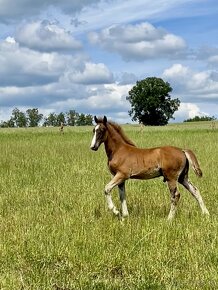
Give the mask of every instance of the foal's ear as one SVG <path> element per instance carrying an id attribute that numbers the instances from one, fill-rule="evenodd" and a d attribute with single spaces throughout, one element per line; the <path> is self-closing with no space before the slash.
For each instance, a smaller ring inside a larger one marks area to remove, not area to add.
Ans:
<path id="1" fill-rule="evenodd" d="M 96 125 L 98 123 L 98 119 L 95 115 L 94 117 L 94 121 L 96 122 Z"/>
<path id="2" fill-rule="evenodd" d="M 103 120 L 104 125 L 106 125 L 107 121 L 107 117 L 105 116 L 104 115 Z"/>

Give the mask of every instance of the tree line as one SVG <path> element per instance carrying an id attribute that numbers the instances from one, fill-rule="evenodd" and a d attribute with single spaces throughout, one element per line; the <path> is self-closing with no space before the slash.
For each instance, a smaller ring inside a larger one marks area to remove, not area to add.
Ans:
<path id="1" fill-rule="evenodd" d="M 14 127 L 37 127 L 40 125 L 47 127 L 48 126 L 52 126 L 54 127 L 63 125 L 68 126 L 77 126 L 92 125 L 93 116 L 90 114 L 79 113 L 74 110 L 70 110 L 65 113 L 64 112 L 56 113 L 51 113 L 47 116 L 43 116 L 43 114 L 39 113 L 38 108 L 29 109 L 24 112 L 18 109 L 19 108 L 14 108 L 11 115 L 10 119 L 6 121 L 1 121 L 0 126 L 1 128 Z"/>
<path id="2" fill-rule="evenodd" d="M 206 121 L 216 121 L 216 119 L 213 115 L 212 117 L 208 116 L 196 116 L 193 118 L 187 119 L 182 122 L 191 122 Z"/>

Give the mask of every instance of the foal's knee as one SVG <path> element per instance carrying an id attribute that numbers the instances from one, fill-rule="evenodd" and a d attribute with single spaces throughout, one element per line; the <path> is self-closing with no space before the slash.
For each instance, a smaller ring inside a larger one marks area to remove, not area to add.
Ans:
<path id="1" fill-rule="evenodd" d="M 111 187 L 108 183 L 105 187 L 105 190 L 104 191 L 106 195 L 110 193 L 111 189 Z"/>

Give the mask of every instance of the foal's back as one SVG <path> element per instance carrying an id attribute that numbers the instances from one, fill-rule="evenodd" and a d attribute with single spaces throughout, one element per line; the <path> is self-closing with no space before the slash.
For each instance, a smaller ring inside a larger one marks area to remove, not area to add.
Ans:
<path id="1" fill-rule="evenodd" d="M 172 178 L 178 178 L 178 176 L 182 171 L 185 166 L 186 162 L 186 157 L 184 153 L 181 149 L 177 147 L 169 146 L 150 148 L 143 149 L 128 145 L 127 145 L 120 149 L 119 155 L 115 156 L 115 160 L 112 160 L 112 164 L 117 164 L 117 170 L 122 172 L 127 175 L 131 178 L 142 179 L 148 179 L 160 176 L 165 176 L 167 179 Z"/>

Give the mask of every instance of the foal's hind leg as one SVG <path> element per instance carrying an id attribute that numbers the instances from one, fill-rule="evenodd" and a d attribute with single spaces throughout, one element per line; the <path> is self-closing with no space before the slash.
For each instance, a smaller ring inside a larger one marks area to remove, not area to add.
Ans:
<path id="1" fill-rule="evenodd" d="M 127 207 L 126 199 L 125 188 L 125 182 L 122 183 L 118 185 L 119 190 L 119 194 L 121 203 L 122 216 L 123 218 L 128 216 L 129 215 Z"/>
<path id="2" fill-rule="evenodd" d="M 177 207 L 178 202 L 180 198 L 180 194 L 177 188 L 177 181 L 173 181 L 175 180 L 171 181 L 167 181 L 168 185 L 171 195 L 171 206 L 170 211 L 168 216 L 168 220 L 172 220 L 175 215 Z"/>
<path id="3" fill-rule="evenodd" d="M 204 203 L 201 195 L 198 189 L 189 181 L 187 177 L 186 177 L 181 183 L 192 195 L 197 201 L 201 209 L 203 214 L 205 214 L 209 215 L 209 212 L 206 207 Z"/>

